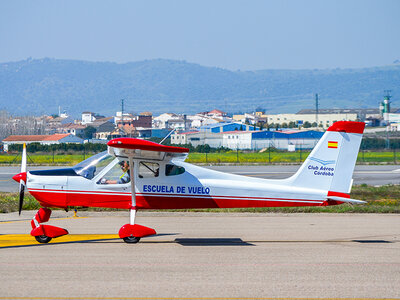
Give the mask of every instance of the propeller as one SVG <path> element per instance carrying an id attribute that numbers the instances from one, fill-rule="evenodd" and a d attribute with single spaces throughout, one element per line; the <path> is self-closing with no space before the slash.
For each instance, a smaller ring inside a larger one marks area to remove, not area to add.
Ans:
<path id="1" fill-rule="evenodd" d="M 23 147 L 22 157 L 21 166 L 21 172 L 19 178 L 20 179 L 19 182 L 20 183 L 19 188 L 19 215 L 21 215 L 22 208 L 23 206 L 24 194 L 26 182 L 26 178 L 27 160 L 26 145 L 24 142 Z"/>
<path id="2" fill-rule="evenodd" d="M 19 182 L 19 214 L 20 216 L 22 210 L 23 204 L 24 194 L 27 178 L 27 158 L 26 145 L 24 142 L 23 147 L 22 157 L 21 166 L 21 173 L 17 174 L 12 177 L 16 182 Z"/>

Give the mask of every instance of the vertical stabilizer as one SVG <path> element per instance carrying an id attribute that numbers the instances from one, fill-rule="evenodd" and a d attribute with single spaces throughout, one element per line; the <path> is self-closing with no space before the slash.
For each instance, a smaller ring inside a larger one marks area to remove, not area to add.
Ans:
<path id="1" fill-rule="evenodd" d="M 300 168 L 297 173 L 292 176 L 289 181 L 292 186 L 295 186 L 325 190 L 332 193 L 349 193 L 352 185 L 352 177 L 364 129 L 365 123 L 361 122 L 345 121 L 338 121 L 329 127 L 311 153 Z"/>

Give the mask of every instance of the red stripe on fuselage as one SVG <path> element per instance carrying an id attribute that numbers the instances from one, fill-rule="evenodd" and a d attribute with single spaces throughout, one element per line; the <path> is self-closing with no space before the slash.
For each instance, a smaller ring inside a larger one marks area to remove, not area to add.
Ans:
<path id="1" fill-rule="evenodd" d="M 184 195 L 156 194 L 138 193 L 136 196 L 137 208 L 142 209 L 177 209 L 200 208 L 229 208 L 252 207 L 278 207 L 301 206 L 318 206 L 324 201 L 320 200 L 276 198 L 225 196 L 216 196 L 204 195 L 200 196 L 194 195 Z M 99 207 L 125 209 L 131 209 L 131 193 L 101 192 L 93 192 L 53 190 L 29 189 L 30 193 L 40 202 L 42 206 L 49 207 L 84 206 L 93 207 Z"/>
<path id="2" fill-rule="evenodd" d="M 350 195 L 345 193 L 340 192 L 328 191 L 328 192 L 327 196 L 329 197 L 330 196 L 334 196 L 346 198 L 350 198 Z"/>

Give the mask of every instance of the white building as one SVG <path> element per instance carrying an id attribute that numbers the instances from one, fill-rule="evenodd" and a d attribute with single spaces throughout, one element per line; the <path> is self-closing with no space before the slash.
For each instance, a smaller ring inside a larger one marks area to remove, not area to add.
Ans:
<path id="1" fill-rule="evenodd" d="M 95 115 L 94 113 L 90 112 L 83 112 L 82 115 L 82 119 L 81 123 L 82 125 L 86 125 L 86 124 L 94 122 L 96 120 Z"/>
<path id="2" fill-rule="evenodd" d="M 166 128 L 166 122 L 176 119 L 180 119 L 181 118 L 177 115 L 172 113 L 165 113 L 153 118 L 153 128 L 157 128 L 161 129 Z"/>
<path id="3" fill-rule="evenodd" d="M 69 123 L 62 126 L 58 129 L 59 133 L 70 133 L 76 136 L 79 135 L 79 136 L 83 136 L 86 126 L 72 123 Z"/>
<path id="4" fill-rule="evenodd" d="M 352 121 L 356 121 L 359 116 L 355 110 L 347 109 L 349 110 L 344 109 L 340 110 L 336 110 L 339 112 L 327 113 L 321 113 L 324 111 L 332 111 L 330 110 L 321 110 L 322 112 L 318 114 L 318 121 L 315 113 L 307 113 L 313 110 L 303 110 L 295 114 L 270 114 L 266 115 L 257 113 L 255 114 L 250 114 L 246 113 L 242 115 L 234 115 L 233 118 L 234 120 L 239 121 L 243 123 L 247 121 L 251 124 L 255 124 L 259 122 L 271 124 L 278 124 L 282 125 L 284 123 L 288 124 L 293 121 L 296 125 L 302 125 L 306 122 L 312 124 L 317 122 L 319 127 L 327 128 L 337 121 L 345 120 Z"/>
<path id="5" fill-rule="evenodd" d="M 195 147 L 199 145 L 204 145 L 208 144 L 209 146 L 214 148 L 218 148 L 222 146 L 222 140 L 220 135 L 216 133 L 191 131 L 192 132 L 176 133 L 172 134 L 171 137 L 171 143 L 174 144 L 190 144 L 194 146 Z"/>
<path id="6" fill-rule="evenodd" d="M 267 115 L 267 120 L 268 124 L 280 124 L 292 122 L 302 125 L 306 122 L 313 124 L 316 120 L 316 114 L 277 114 L 275 115 Z M 322 126 L 323 128 L 327 128 L 337 121 L 345 120 L 352 121 L 357 121 L 357 113 L 338 113 L 336 114 L 318 114 L 318 126 Z"/>

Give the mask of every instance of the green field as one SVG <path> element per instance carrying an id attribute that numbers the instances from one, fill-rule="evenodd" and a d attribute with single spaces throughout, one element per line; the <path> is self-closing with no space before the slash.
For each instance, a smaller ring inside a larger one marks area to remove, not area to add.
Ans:
<path id="1" fill-rule="evenodd" d="M 317 213 L 400 213 L 400 185 L 390 185 L 378 187 L 363 185 L 353 186 L 351 198 L 368 201 L 366 205 L 354 205 L 344 204 L 335 206 L 323 207 L 298 207 L 276 208 L 254 208 L 232 209 L 192 209 L 187 211 L 229 212 L 265 212 L 294 213 L 298 212 Z M 0 212 L 3 213 L 18 211 L 18 194 L 14 193 L 0 193 Z M 38 202 L 28 193 L 26 193 L 24 201 L 24 210 L 36 210 L 40 207 Z M 87 208 L 83 210 L 100 211 L 109 211 L 113 209 L 93 208 Z"/>
<path id="2" fill-rule="evenodd" d="M 259 153 L 260 152 L 247 152 L 227 151 L 229 152 L 213 153 L 190 153 L 186 161 L 190 163 L 212 163 L 216 164 L 223 163 L 229 163 L 250 164 L 255 163 L 260 164 L 295 163 L 300 163 L 304 161 L 309 154 L 309 151 L 285 152 L 275 151 Z M 37 154 L 30 154 L 28 158 L 28 164 L 35 165 L 74 165 L 94 154 L 86 155 L 77 153 L 73 154 L 55 154 L 39 153 Z M 360 164 L 365 163 L 386 163 L 397 164 L 398 161 L 396 152 L 390 151 L 359 151 L 357 162 Z M 17 154 L 0 154 L 0 164 L 6 165 L 11 164 L 19 164 L 21 161 L 21 156 Z"/>

